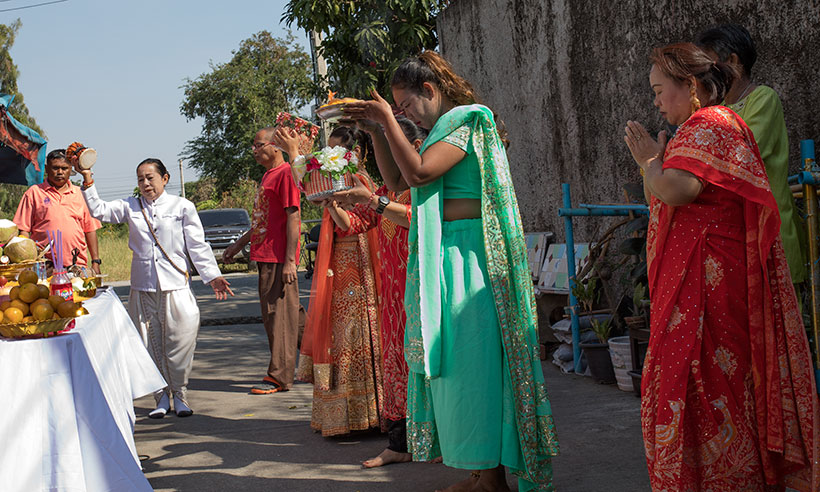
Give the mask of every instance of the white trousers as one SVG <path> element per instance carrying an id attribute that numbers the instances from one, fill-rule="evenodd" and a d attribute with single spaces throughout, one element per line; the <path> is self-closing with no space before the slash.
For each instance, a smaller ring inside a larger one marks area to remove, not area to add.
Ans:
<path id="1" fill-rule="evenodd" d="M 138 329 L 145 345 L 153 360 L 168 384 L 164 392 L 173 394 L 187 403 L 186 394 L 189 375 L 191 370 L 200 322 L 200 313 L 194 296 L 190 288 L 152 292 L 133 290 L 129 292 L 128 312 L 134 324 Z M 163 393 L 161 391 L 154 395 L 158 402 Z"/>

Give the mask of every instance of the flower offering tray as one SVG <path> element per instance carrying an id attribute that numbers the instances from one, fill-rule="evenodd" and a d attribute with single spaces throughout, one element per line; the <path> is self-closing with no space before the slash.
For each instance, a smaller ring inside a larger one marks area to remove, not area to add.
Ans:
<path id="1" fill-rule="evenodd" d="M 319 170 L 312 170 L 308 172 L 303 181 L 303 185 L 307 199 L 313 201 L 318 201 L 328 197 L 337 192 L 349 190 L 353 187 L 353 178 L 348 172 L 338 179 L 334 179 L 325 173 Z"/>

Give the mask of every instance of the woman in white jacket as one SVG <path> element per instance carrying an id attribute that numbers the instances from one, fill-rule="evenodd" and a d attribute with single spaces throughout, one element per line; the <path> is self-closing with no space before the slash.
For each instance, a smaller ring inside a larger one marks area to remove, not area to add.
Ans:
<path id="1" fill-rule="evenodd" d="M 222 277 L 211 249 L 204 239 L 204 232 L 194 205 L 186 199 L 163 192 L 170 176 L 160 159 L 146 159 L 137 166 L 137 174 L 140 197 L 133 197 L 107 202 L 99 198 L 90 170 L 79 170 L 84 179 L 82 191 L 91 215 L 104 222 L 113 223 L 127 222 L 129 227 L 129 248 L 133 251 L 128 311 L 154 361 L 169 385 L 154 395 L 158 406 L 148 415 L 152 418 L 162 418 L 170 409 L 170 398 L 173 397 L 176 416 L 185 417 L 194 413 L 186 401 L 186 388 L 192 364 L 199 325 L 199 310 L 189 284 L 189 257 L 204 282 L 212 287 L 218 300 L 222 300 L 233 294 L 227 281 Z"/>

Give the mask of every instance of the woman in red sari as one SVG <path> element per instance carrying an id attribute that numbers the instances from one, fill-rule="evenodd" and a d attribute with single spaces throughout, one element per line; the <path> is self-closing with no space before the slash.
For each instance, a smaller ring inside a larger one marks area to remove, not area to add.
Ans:
<path id="1" fill-rule="evenodd" d="M 651 307 L 651 338 L 643 372 L 642 425 L 651 484 L 654 491 L 745 491 L 782 490 L 785 485 L 804 492 L 820 490 L 820 469 L 818 449 L 818 402 L 809 347 L 779 235 L 780 218 L 752 132 L 734 112 L 718 105 L 735 76 L 730 67 L 715 62 L 693 44 L 683 43 L 653 50 L 650 77 L 657 107 L 670 124 L 680 126 L 668 145 L 663 131 L 656 142 L 638 122 L 627 122 L 625 140 L 641 170 L 651 209 L 647 246 Z"/>

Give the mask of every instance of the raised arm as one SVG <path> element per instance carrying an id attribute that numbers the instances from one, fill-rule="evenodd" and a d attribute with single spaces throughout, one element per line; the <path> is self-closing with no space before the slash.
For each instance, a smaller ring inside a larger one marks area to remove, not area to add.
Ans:
<path id="1" fill-rule="evenodd" d="M 357 120 L 369 119 L 381 124 L 392 155 L 406 183 L 413 187 L 419 187 L 430 183 L 442 176 L 465 157 L 466 153 L 457 147 L 445 142 L 439 142 L 431 145 L 421 156 L 406 138 L 389 105 L 376 91 L 372 91 L 373 100 L 348 104 L 344 109 L 345 115 Z"/>
<path id="2" fill-rule="evenodd" d="M 358 120 L 357 126 L 370 135 L 378 168 L 386 186 L 390 190 L 398 193 L 408 189 L 408 184 L 404 179 L 394 159 L 388 142 L 380 126 L 375 122 L 368 120 Z"/>
<path id="3" fill-rule="evenodd" d="M 78 169 L 83 178 L 82 192 L 91 216 L 103 222 L 112 223 L 121 223 L 127 221 L 129 211 L 130 207 L 127 201 L 122 199 L 109 202 L 102 200 L 98 194 L 92 178 L 92 171 L 79 169 L 76 165 L 77 158 L 75 157 L 73 161 L 75 164 L 75 169 Z"/>

